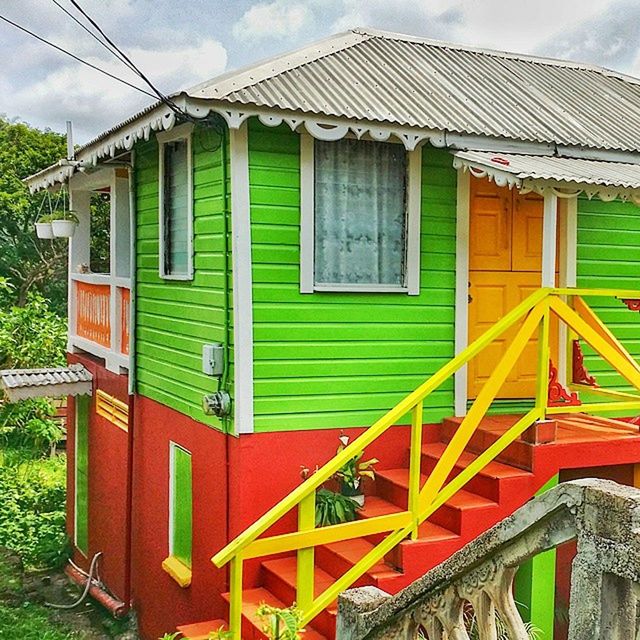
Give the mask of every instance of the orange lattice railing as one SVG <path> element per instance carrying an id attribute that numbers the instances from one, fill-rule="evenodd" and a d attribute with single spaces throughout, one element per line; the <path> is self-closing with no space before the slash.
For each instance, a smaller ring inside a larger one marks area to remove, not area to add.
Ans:
<path id="1" fill-rule="evenodd" d="M 130 306 L 130 289 L 119 287 L 120 297 L 120 352 L 125 355 L 129 355 L 129 346 L 130 336 L 129 332 Z"/>
<path id="2" fill-rule="evenodd" d="M 94 284 L 83 282 L 76 282 L 76 335 L 106 347 L 111 348 L 110 302 L 110 285 Z"/>

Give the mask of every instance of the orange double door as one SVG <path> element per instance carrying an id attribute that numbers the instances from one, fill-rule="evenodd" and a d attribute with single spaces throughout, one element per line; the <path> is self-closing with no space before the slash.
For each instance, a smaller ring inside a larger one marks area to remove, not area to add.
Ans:
<path id="1" fill-rule="evenodd" d="M 543 218 L 543 198 L 533 193 L 522 195 L 505 187 L 499 187 L 485 179 L 471 177 L 469 245 L 469 342 L 475 340 L 524 299 L 541 286 Z M 538 357 L 536 335 L 527 346 L 499 393 L 500 398 L 530 398 L 534 396 Z M 468 391 L 470 399 L 475 397 L 494 370 L 505 350 L 521 325 L 517 325 L 506 332 L 468 364 Z M 552 355 L 557 351 L 557 327 L 552 327 L 550 338 Z"/>

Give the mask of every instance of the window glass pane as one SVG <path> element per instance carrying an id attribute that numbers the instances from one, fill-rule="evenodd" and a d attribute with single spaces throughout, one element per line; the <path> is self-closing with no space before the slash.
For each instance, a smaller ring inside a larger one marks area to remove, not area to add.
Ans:
<path id="1" fill-rule="evenodd" d="M 188 239 L 189 191 L 188 168 L 188 145 L 185 139 L 164 144 L 164 151 L 164 210 L 165 220 L 164 227 L 165 257 L 165 273 L 183 275 L 188 274 L 188 253 L 189 243 Z"/>
<path id="2" fill-rule="evenodd" d="M 407 161 L 405 148 L 399 144 L 344 139 L 336 142 L 315 141 L 315 280 L 317 284 L 376 284 L 402 286 L 404 281 L 406 214 L 406 177 Z"/>
<path id="3" fill-rule="evenodd" d="M 171 546 L 170 554 L 190 568 L 192 561 L 191 553 L 192 547 L 192 477 L 191 456 L 186 450 L 172 444 L 172 498 Z"/>

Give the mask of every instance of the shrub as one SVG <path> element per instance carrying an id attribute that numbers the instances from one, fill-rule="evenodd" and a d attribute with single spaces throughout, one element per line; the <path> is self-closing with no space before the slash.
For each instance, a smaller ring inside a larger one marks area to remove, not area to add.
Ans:
<path id="1" fill-rule="evenodd" d="M 355 520 L 358 504 L 350 498 L 338 493 L 322 488 L 317 491 L 316 498 L 316 510 L 315 514 L 316 526 L 323 526 L 332 525 Z"/>
<path id="2" fill-rule="evenodd" d="M 61 566 L 68 556 L 68 543 L 65 531 L 65 475 L 66 461 L 62 455 L 53 459 L 42 461 L 27 460 L 11 467 L 0 466 L 0 545 L 17 552 L 27 566 L 37 568 L 51 568 Z"/>

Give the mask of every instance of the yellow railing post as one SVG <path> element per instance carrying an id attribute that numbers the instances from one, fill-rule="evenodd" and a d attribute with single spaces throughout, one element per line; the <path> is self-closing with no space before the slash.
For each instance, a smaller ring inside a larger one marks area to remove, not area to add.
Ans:
<path id="1" fill-rule="evenodd" d="M 541 411 L 544 419 L 548 399 L 550 356 L 550 306 L 546 300 L 544 313 L 539 332 L 538 355 L 538 360 L 535 404 L 536 408 Z"/>
<path id="2" fill-rule="evenodd" d="M 232 559 L 230 563 L 230 597 L 229 620 L 229 629 L 232 635 L 230 640 L 241 640 L 242 622 L 242 604 L 243 560 L 241 554 L 236 554 Z"/>
<path id="3" fill-rule="evenodd" d="M 411 539 L 417 539 L 418 535 L 418 506 L 420 489 L 421 471 L 422 428 L 423 424 L 423 402 L 421 401 L 414 406 L 412 414 L 409 474 L 408 505 L 408 510 L 411 514 L 415 524 L 411 534 Z"/>
<path id="4" fill-rule="evenodd" d="M 315 596 L 314 589 L 314 546 L 299 549 L 297 553 L 297 579 L 296 577 L 297 605 L 303 612 L 310 610 Z M 298 531 L 312 531 L 315 527 L 315 492 L 312 492 L 301 500 L 298 506 Z"/>

